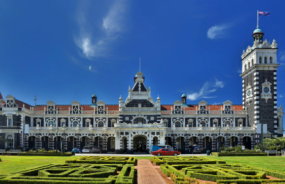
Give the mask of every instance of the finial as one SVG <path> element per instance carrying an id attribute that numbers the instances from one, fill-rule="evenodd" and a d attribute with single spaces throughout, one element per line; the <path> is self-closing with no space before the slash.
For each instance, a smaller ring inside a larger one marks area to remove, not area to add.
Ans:
<path id="1" fill-rule="evenodd" d="M 35 96 L 34 102 L 35 100 L 35 107 L 36 105 L 37 97 Z"/>
<path id="2" fill-rule="evenodd" d="M 130 84 L 129 86 L 129 90 L 131 90 Z"/>

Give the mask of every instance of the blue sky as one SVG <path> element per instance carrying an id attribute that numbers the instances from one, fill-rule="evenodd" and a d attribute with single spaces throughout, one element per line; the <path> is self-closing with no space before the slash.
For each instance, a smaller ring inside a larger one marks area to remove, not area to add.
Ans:
<path id="1" fill-rule="evenodd" d="M 30 104 L 34 104 L 34 96 L 37 95 L 37 104 L 46 104 L 50 99 L 57 104 L 70 104 L 74 99 L 83 104 L 90 104 L 93 93 L 108 104 L 118 104 L 118 99 L 121 94 L 125 101 L 128 94 L 128 86 L 134 84 L 133 78 L 139 67 L 139 57 L 142 58 L 142 72 L 144 73 L 146 87 L 151 86 L 153 99 L 160 95 L 162 104 L 171 104 L 175 101 L 180 99 L 182 92 L 188 95 L 188 104 L 197 104 L 200 100 L 205 100 L 211 104 L 220 104 L 229 99 L 235 104 L 242 104 L 242 81 L 240 76 L 242 51 L 252 44 L 252 33 L 256 26 L 256 10 L 269 11 L 271 15 L 267 17 L 260 17 L 260 27 L 265 33 L 265 38 L 271 42 L 274 38 L 278 44 L 278 61 L 281 65 L 278 70 L 278 104 L 285 105 L 285 90 L 284 79 L 285 65 L 284 11 L 285 1 L 277 0 L 272 3 L 268 1 L 230 1 L 226 0 L 214 1 L 169 1 L 128 1 L 124 0 L 80 1 L 63 0 L 59 1 L 10 1 L 0 0 L 0 74 L 0 91 L 4 97 L 10 94 L 21 100 Z"/>

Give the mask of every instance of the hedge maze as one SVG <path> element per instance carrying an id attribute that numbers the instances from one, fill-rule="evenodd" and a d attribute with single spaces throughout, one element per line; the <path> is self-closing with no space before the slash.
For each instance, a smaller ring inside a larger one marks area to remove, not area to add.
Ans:
<path id="1" fill-rule="evenodd" d="M 153 157 L 152 162 L 160 166 L 161 170 L 166 176 L 171 177 L 173 181 L 177 184 L 187 184 L 194 183 L 192 178 L 209 181 L 213 181 L 222 184 L 242 184 L 281 183 L 285 183 L 285 173 L 273 171 L 268 170 L 239 164 L 227 164 L 223 161 L 220 161 L 206 157 Z M 267 175 L 282 179 L 280 180 L 271 180 L 267 179 Z"/>
<path id="2" fill-rule="evenodd" d="M 63 183 L 72 184 L 79 184 L 83 183 L 98 184 L 134 184 L 136 180 L 136 170 L 133 168 L 137 160 L 133 157 L 84 157 L 74 160 L 67 160 L 65 164 L 51 164 L 22 171 L 11 174 L 4 177 L 0 177 L 0 184 L 13 183 L 24 183 L 26 184 L 33 183 L 37 184 L 41 183 L 65 184 Z"/>

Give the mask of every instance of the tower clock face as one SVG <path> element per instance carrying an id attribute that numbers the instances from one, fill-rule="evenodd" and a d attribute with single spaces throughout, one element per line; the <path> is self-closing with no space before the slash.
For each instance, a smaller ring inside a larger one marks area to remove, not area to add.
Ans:
<path id="1" fill-rule="evenodd" d="M 247 96 L 251 96 L 252 93 L 251 90 L 248 90 L 247 92 Z"/>
<path id="2" fill-rule="evenodd" d="M 269 88 L 267 87 L 265 87 L 264 90 L 265 93 L 268 93 L 269 92 Z"/>

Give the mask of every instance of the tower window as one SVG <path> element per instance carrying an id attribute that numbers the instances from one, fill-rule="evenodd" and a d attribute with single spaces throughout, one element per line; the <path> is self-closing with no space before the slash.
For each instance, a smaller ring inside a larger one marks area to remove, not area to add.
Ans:
<path id="1" fill-rule="evenodd" d="M 273 58 L 271 56 L 270 58 L 270 64 L 274 63 L 273 62 Z"/>
<path id="2" fill-rule="evenodd" d="M 264 58 L 264 63 L 267 64 L 267 57 Z"/>
<path id="3" fill-rule="evenodd" d="M 250 69 L 250 63 L 249 61 L 248 66 Z"/>
<path id="4" fill-rule="evenodd" d="M 262 63 L 262 57 L 259 57 L 259 63 Z"/>
<path id="5" fill-rule="evenodd" d="M 254 60 L 252 58 L 252 67 L 254 64 Z"/>
<path id="6" fill-rule="evenodd" d="M 244 69 L 247 70 L 247 65 L 245 63 Z"/>

